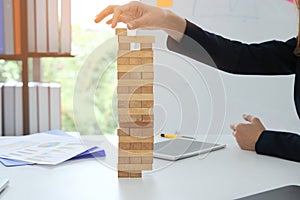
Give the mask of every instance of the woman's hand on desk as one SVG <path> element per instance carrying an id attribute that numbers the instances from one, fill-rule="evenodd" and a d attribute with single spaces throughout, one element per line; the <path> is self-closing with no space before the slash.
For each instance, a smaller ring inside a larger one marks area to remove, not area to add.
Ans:
<path id="1" fill-rule="evenodd" d="M 128 29 L 132 30 L 133 29 L 143 28 L 144 29 L 161 29 L 167 32 L 173 38 L 178 41 L 182 38 L 184 31 L 185 31 L 186 23 L 185 19 L 178 16 L 171 11 L 162 9 L 158 7 L 152 6 L 137 1 L 133 1 L 124 5 L 111 5 L 106 8 L 102 11 L 96 16 L 94 21 L 97 23 L 102 21 L 103 19 L 112 14 L 112 18 L 105 22 L 110 25 L 114 29 L 118 23 L 122 22 L 126 24 Z"/>
<path id="2" fill-rule="evenodd" d="M 243 117 L 248 123 L 244 123 L 234 124 L 230 126 L 233 131 L 233 134 L 235 138 L 241 149 L 246 150 L 254 151 L 255 149 L 255 145 L 260 136 L 265 129 L 265 128 L 259 119 L 250 115 L 243 115 Z"/>

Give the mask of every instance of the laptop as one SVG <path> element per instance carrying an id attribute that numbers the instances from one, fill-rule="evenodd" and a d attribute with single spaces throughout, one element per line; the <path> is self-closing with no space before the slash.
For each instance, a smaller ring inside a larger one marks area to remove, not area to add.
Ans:
<path id="1" fill-rule="evenodd" d="M 299 200 L 300 198 L 300 186 L 294 185 L 289 185 L 287 186 L 286 186 L 278 188 L 263 192 L 252 195 L 237 199 L 235 200 Z"/>
<path id="2" fill-rule="evenodd" d="M 172 139 L 165 141 L 158 142 L 154 144 L 154 151 L 153 155 L 156 159 L 157 158 L 174 161 L 177 160 L 209 152 L 224 148 L 227 145 L 223 144 L 216 144 L 199 141 L 191 139 L 179 138 L 175 138 L 177 139 Z"/>
<path id="3" fill-rule="evenodd" d="M 0 193 L 6 188 L 9 182 L 9 180 L 5 178 L 0 178 Z"/>

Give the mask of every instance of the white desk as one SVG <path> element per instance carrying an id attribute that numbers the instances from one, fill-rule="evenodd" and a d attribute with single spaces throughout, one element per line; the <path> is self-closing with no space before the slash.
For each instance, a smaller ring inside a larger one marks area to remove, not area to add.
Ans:
<path id="1" fill-rule="evenodd" d="M 289 184 L 295 184 L 300 185 L 300 163 L 291 162 L 280 159 L 258 155 L 253 152 L 249 152 L 240 150 L 231 135 L 221 136 L 221 142 L 227 144 L 226 148 L 212 153 L 204 159 L 199 159 L 199 157 L 194 157 L 178 161 L 173 163 L 161 160 L 155 159 L 154 163 L 155 167 L 168 165 L 168 167 L 149 173 L 143 174 L 143 179 L 118 179 L 116 170 L 106 165 L 116 167 L 117 159 L 117 155 L 115 149 L 104 144 L 107 156 L 103 162 L 95 159 L 72 161 L 53 167 L 47 166 L 27 166 L 11 168 L 0 166 L 0 177 L 9 177 L 10 183 L 4 192 L 0 194 L 0 200 L 18 200 L 22 199 L 31 200 L 39 199 L 48 200 L 64 200 L 125 199 L 136 199 L 141 200 L 153 199 L 157 200 L 164 199 L 188 199 L 223 200 L 232 199 L 276 187 Z M 103 139 L 99 136 L 87 136 L 83 138 L 88 143 L 100 144 Z"/>

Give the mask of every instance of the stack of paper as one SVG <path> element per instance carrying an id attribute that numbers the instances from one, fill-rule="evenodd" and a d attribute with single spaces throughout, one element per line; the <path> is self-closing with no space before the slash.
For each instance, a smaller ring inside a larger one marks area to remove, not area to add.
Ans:
<path id="1" fill-rule="evenodd" d="M 31 135 L 26 136 L 12 137 L 0 137 L 0 161 L 3 165 L 8 166 L 19 166 L 23 165 L 34 164 L 55 165 L 63 162 L 69 160 L 90 158 L 97 157 L 105 157 L 105 151 L 96 146 L 91 148 L 86 146 L 79 138 L 72 137 L 65 133 L 60 131 L 51 131 L 46 133 L 39 133 Z"/>

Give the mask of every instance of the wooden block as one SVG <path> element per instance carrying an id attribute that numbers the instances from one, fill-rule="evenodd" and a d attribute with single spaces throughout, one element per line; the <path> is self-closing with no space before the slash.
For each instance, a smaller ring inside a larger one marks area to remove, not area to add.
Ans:
<path id="1" fill-rule="evenodd" d="M 152 58 L 153 56 L 153 51 L 147 50 L 149 51 L 142 51 L 132 50 L 134 51 L 119 50 L 118 53 L 118 57 L 129 58 Z"/>
<path id="2" fill-rule="evenodd" d="M 130 178 L 141 178 L 142 176 L 142 171 L 130 171 Z"/>
<path id="3" fill-rule="evenodd" d="M 134 94 L 132 93 L 137 94 L 141 94 L 142 92 L 142 88 L 138 86 L 129 86 L 128 89 L 128 94 Z"/>
<path id="4" fill-rule="evenodd" d="M 153 94 L 153 86 L 142 86 L 141 88 L 141 92 L 144 94 Z"/>
<path id="5" fill-rule="evenodd" d="M 126 122 L 135 122 L 133 123 L 138 122 L 142 122 L 142 115 L 133 115 L 119 114 L 118 117 L 119 123 Z"/>
<path id="6" fill-rule="evenodd" d="M 120 65 L 129 65 L 130 63 L 130 58 L 126 58 L 118 57 L 117 60 L 117 64 Z"/>
<path id="7" fill-rule="evenodd" d="M 149 122 L 154 121 L 154 115 L 153 114 L 151 115 L 142 115 L 142 121 L 145 122 Z"/>
<path id="8" fill-rule="evenodd" d="M 155 37 L 153 36 L 119 36 L 119 43 L 154 43 L 155 41 Z"/>
<path id="9" fill-rule="evenodd" d="M 153 157 L 149 156 L 143 156 L 142 159 L 142 163 L 145 164 L 152 164 L 153 162 Z"/>
<path id="10" fill-rule="evenodd" d="M 134 157 L 149 156 L 153 156 L 153 150 L 126 150 L 118 149 L 118 156 L 121 157 Z"/>
<path id="11" fill-rule="evenodd" d="M 142 164 L 142 157 L 130 157 L 129 159 L 129 163 L 123 163 L 126 164 Z"/>
<path id="12" fill-rule="evenodd" d="M 118 113 L 121 115 L 151 115 L 153 113 L 153 109 L 151 108 L 118 108 Z"/>
<path id="13" fill-rule="evenodd" d="M 141 149 L 144 150 L 153 150 L 154 146 L 153 142 L 144 142 L 142 143 L 141 144 Z"/>
<path id="14" fill-rule="evenodd" d="M 153 121 L 149 122 L 142 122 L 138 121 L 136 122 L 119 122 L 119 127 L 134 128 L 153 128 L 154 124 Z"/>
<path id="15" fill-rule="evenodd" d="M 152 108 L 154 103 L 154 101 L 152 100 L 148 101 L 142 101 L 142 108 Z"/>
<path id="16" fill-rule="evenodd" d="M 118 81 L 118 86 L 133 86 L 138 87 L 144 85 L 149 85 L 153 84 L 153 81 L 149 80 L 135 79 L 125 80 L 127 79 L 121 79 L 119 80 Z"/>
<path id="17" fill-rule="evenodd" d="M 143 101 L 118 101 L 118 108 L 141 108 L 142 102 Z"/>
<path id="18" fill-rule="evenodd" d="M 131 48 L 130 43 L 119 43 L 118 48 L 119 46 L 119 50 L 123 50 L 130 51 Z"/>
<path id="19" fill-rule="evenodd" d="M 152 72 L 143 72 L 142 75 L 142 79 L 152 79 L 153 81 L 154 77 L 154 73 Z"/>
<path id="20" fill-rule="evenodd" d="M 153 94 L 119 94 L 118 97 L 119 100 L 132 101 L 153 101 Z"/>
<path id="21" fill-rule="evenodd" d="M 142 102 L 143 101 L 130 101 L 129 103 L 129 107 L 132 108 L 141 108 Z"/>
<path id="22" fill-rule="evenodd" d="M 142 63 L 142 59 L 140 58 L 131 57 L 127 59 L 129 59 L 129 64 L 134 65 L 141 65 Z"/>
<path id="23" fill-rule="evenodd" d="M 154 136 L 154 132 L 153 127 L 149 127 L 151 128 L 130 128 L 130 136 L 145 138 L 150 138 L 148 137 L 152 138 Z M 148 140 L 144 141 L 147 142 L 147 141 Z"/>
<path id="24" fill-rule="evenodd" d="M 143 128 L 143 135 L 141 136 L 146 137 L 150 137 L 154 136 L 154 129 L 152 128 Z M 131 132 L 131 129 L 130 130 Z"/>
<path id="25" fill-rule="evenodd" d="M 120 94 L 128 94 L 128 87 L 126 86 L 117 86 L 117 93 Z"/>
<path id="26" fill-rule="evenodd" d="M 141 63 L 142 64 L 146 64 L 153 63 L 153 58 L 142 58 L 144 59 L 140 59 L 142 60 Z"/>
<path id="27" fill-rule="evenodd" d="M 142 77 L 142 73 L 140 72 L 126 72 L 128 73 L 124 72 L 118 72 L 118 79 L 141 79 Z"/>
<path id="28" fill-rule="evenodd" d="M 118 149 L 126 150 L 130 150 L 131 148 L 131 143 L 127 142 L 119 142 L 118 147 L 120 148 Z"/>
<path id="29" fill-rule="evenodd" d="M 130 158 L 128 157 L 118 157 L 118 163 L 123 164 L 130 164 Z"/>
<path id="30" fill-rule="evenodd" d="M 152 51 L 152 44 L 150 43 L 141 43 L 140 46 L 141 51 Z"/>
<path id="31" fill-rule="evenodd" d="M 141 150 L 142 149 L 142 145 L 141 142 L 133 142 L 131 143 L 130 144 L 130 150 Z"/>
<path id="32" fill-rule="evenodd" d="M 152 72 L 154 71 L 153 64 L 148 64 L 150 63 L 143 65 L 134 65 L 124 64 L 120 64 L 118 63 L 117 69 L 118 67 L 118 72 Z"/>
<path id="33" fill-rule="evenodd" d="M 117 78 L 120 79 L 127 73 L 125 72 L 118 72 L 117 74 Z"/>
<path id="34" fill-rule="evenodd" d="M 130 134 L 129 130 L 130 132 L 129 128 L 120 128 L 118 129 L 117 130 L 117 134 L 119 137 L 122 136 L 129 136 Z"/>
<path id="35" fill-rule="evenodd" d="M 118 171 L 118 177 L 121 178 L 129 178 L 130 177 L 130 173 L 125 171 Z"/>
<path id="36" fill-rule="evenodd" d="M 119 136 L 119 142 L 125 142 L 132 143 L 136 142 L 143 143 L 153 143 L 154 141 L 154 136 L 150 137 L 143 138 L 139 137 L 129 136 Z"/>
<path id="37" fill-rule="evenodd" d="M 149 63 L 143 64 L 143 72 L 154 72 L 153 62 L 151 63 Z"/>
<path id="38" fill-rule="evenodd" d="M 152 170 L 152 164 L 118 164 L 118 170 L 121 171 L 128 171 L 143 170 Z"/>
<path id="39" fill-rule="evenodd" d="M 129 105 L 129 101 L 118 101 L 118 108 L 129 108 L 130 104 Z"/>
<path id="40" fill-rule="evenodd" d="M 141 137 L 143 134 L 143 128 L 130 128 L 130 136 L 137 137 Z"/>
<path id="41" fill-rule="evenodd" d="M 125 28 L 116 28 L 115 31 L 115 35 L 118 35 L 127 36 L 127 29 Z"/>

